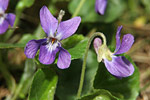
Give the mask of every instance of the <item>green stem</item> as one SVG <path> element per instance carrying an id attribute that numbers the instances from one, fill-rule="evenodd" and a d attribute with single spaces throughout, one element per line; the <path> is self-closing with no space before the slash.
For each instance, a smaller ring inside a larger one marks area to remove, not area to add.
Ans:
<path id="1" fill-rule="evenodd" d="M 88 54 L 88 51 L 90 47 L 91 43 L 95 37 L 100 36 L 98 37 L 102 37 L 103 41 L 103 44 L 106 44 L 106 39 L 103 33 L 97 32 L 93 34 L 90 38 L 88 42 L 88 45 L 87 45 L 85 53 L 83 62 L 82 67 L 81 75 L 80 80 L 79 86 L 77 94 L 77 98 L 80 98 L 82 91 L 84 80 L 85 72 L 86 66 L 86 62 Z"/>
<path id="2" fill-rule="evenodd" d="M 24 96 L 27 92 L 27 91 L 29 88 L 31 84 L 35 70 L 36 70 L 36 67 L 34 59 L 27 59 L 25 63 L 25 65 L 24 72 L 21 78 L 21 80 L 14 94 L 11 99 L 12 100 L 16 100 L 18 98 L 20 94 L 24 94 Z"/>
<path id="3" fill-rule="evenodd" d="M 79 7 L 78 5 L 73 15 L 71 16 L 73 17 L 77 16 L 81 8 L 86 0 L 80 0 Z"/>

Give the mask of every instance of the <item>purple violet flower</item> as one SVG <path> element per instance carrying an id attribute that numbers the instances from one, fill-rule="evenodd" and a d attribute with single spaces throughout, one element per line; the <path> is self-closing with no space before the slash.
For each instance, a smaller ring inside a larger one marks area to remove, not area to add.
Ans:
<path id="1" fill-rule="evenodd" d="M 43 6 L 40 11 L 40 17 L 41 25 L 47 36 L 47 38 L 38 40 L 30 40 L 26 45 L 25 50 L 25 54 L 27 57 L 28 58 L 34 58 L 38 50 L 39 49 L 40 49 L 39 56 L 39 61 L 43 64 L 52 64 L 54 62 L 55 58 L 57 52 L 59 52 L 58 58 L 57 65 L 60 69 L 64 69 L 69 67 L 71 62 L 71 56 L 68 51 L 63 48 L 62 47 L 60 41 L 69 37 L 74 34 L 78 27 L 81 21 L 81 18 L 79 17 L 75 17 L 66 21 L 59 22 L 50 12 L 46 6 Z"/>
<path id="2" fill-rule="evenodd" d="M 0 34 L 4 34 L 2 33 L 6 32 L 7 28 L 8 30 L 9 24 L 12 28 L 15 20 L 15 18 L 16 16 L 14 14 L 10 13 L 6 14 L 8 13 L 5 13 L 5 11 L 7 8 L 9 0 L 0 0 Z"/>
<path id="3" fill-rule="evenodd" d="M 94 48 L 98 56 L 97 55 L 98 61 L 99 62 L 101 62 L 102 58 L 103 60 L 103 61 L 108 71 L 113 75 L 119 78 L 126 77 L 127 77 L 133 74 L 134 70 L 134 68 L 132 64 L 123 56 L 116 56 L 116 55 L 124 53 L 128 51 L 131 47 L 134 42 L 134 38 L 133 35 L 129 34 L 124 35 L 121 43 L 120 38 L 121 33 L 120 32 L 122 28 L 122 26 L 120 26 L 117 31 L 116 38 L 116 48 L 114 53 L 111 52 L 105 44 L 102 44 L 102 42 L 100 38 L 96 38 L 94 41 Z"/>
<path id="4" fill-rule="evenodd" d="M 98 14 L 103 15 L 104 15 L 107 4 L 107 0 L 96 0 L 95 5 L 95 10 Z"/>

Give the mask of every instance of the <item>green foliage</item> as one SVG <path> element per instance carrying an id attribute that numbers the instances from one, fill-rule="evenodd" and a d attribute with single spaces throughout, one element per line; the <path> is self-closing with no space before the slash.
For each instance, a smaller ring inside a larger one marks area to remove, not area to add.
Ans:
<path id="1" fill-rule="evenodd" d="M 81 35 L 74 35 L 74 36 L 69 38 L 64 41 L 62 41 L 64 46 L 66 46 L 63 48 L 67 49 L 65 48 L 70 48 L 68 51 L 71 55 L 71 60 L 82 58 L 85 52 L 87 44 L 88 44 L 88 38 L 85 38 Z M 57 61 L 57 59 L 55 62 L 56 65 Z M 71 48 L 72 46 L 74 48 Z M 68 43 L 69 42 L 71 43 Z"/>
<path id="2" fill-rule="evenodd" d="M 39 69 L 36 73 L 33 80 L 30 91 L 29 96 L 29 100 L 53 100 L 56 87 L 58 79 L 58 78 L 55 72 L 52 70 L 48 68 L 42 68 L 44 69 Z"/>
<path id="3" fill-rule="evenodd" d="M 62 45 L 65 49 L 72 48 L 76 45 L 81 41 L 86 38 L 82 35 L 81 35 L 76 34 L 66 39 L 61 41 L 62 43 Z"/>
<path id="4" fill-rule="evenodd" d="M 18 43 L 26 44 L 27 42 L 33 39 L 37 39 L 36 36 L 30 34 L 26 34 L 24 35 L 23 35 L 21 39 L 20 39 Z"/>
<path id="5" fill-rule="evenodd" d="M 76 100 L 76 96 L 79 83 L 81 67 L 82 65 L 82 60 L 78 60 L 80 59 L 76 60 L 73 60 L 71 63 L 70 67 L 67 69 L 63 70 L 57 69 L 59 71 L 57 71 L 59 76 L 59 80 L 57 89 L 56 90 L 56 95 L 58 99 L 59 97 L 59 100 Z M 89 50 L 87 61 L 87 67 L 85 77 L 84 85 L 83 90 L 83 94 L 86 94 L 90 92 L 92 88 L 93 82 L 92 84 L 93 80 L 92 79 L 94 78 L 96 71 L 98 67 L 98 62 L 94 59 L 96 59 L 96 56 L 94 52 L 90 51 Z"/>
<path id="6" fill-rule="evenodd" d="M 85 52 L 87 44 L 88 44 L 88 39 L 86 38 L 82 35 L 75 35 L 71 37 L 70 37 L 67 39 L 63 41 L 62 42 L 63 47 L 66 49 L 67 48 L 71 48 L 67 51 L 71 54 L 71 60 L 82 58 Z M 58 59 L 56 59 L 55 62 L 56 65 Z"/>
<path id="7" fill-rule="evenodd" d="M 7 43 L 0 43 L 0 49 L 9 48 L 19 48 L 17 47 L 21 48 L 25 47 L 26 43 L 30 40 L 34 39 L 38 39 L 33 35 L 29 34 L 24 34 L 26 35 L 23 35 L 19 42 L 15 44 Z"/>
<path id="8" fill-rule="evenodd" d="M 68 51 L 71 55 L 71 59 L 74 60 L 72 59 L 77 59 L 82 58 L 85 52 L 87 44 L 88 44 L 88 39 L 83 39 L 85 40 L 80 41 L 76 46 L 68 50 Z"/>
<path id="9" fill-rule="evenodd" d="M 31 7 L 34 3 L 35 0 L 20 0 L 18 4 L 17 5 L 17 9 L 23 9 L 21 8 Z"/>
<path id="10" fill-rule="evenodd" d="M 81 97 L 83 98 L 77 99 L 80 100 L 120 100 L 118 99 L 112 95 L 109 91 L 102 89 L 97 89 L 99 90 L 94 90 L 94 92 L 88 95 Z"/>
<path id="11" fill-rule="evenodd" d="M 126 6 L 125 5 L 125 0 L 108 0 L 108 3 L 105 14 L 103 15 L 105 16 L 102 16 L 98 15 L 95 11 L 95 0 L 89 0 L 85 2 L 82 7 L 79 13 L 79 17 L 80 16 L 82 17 L 82 21 L 85 22 L 104 22 L 109 23 L 115 20 L 122 15 L 123 12 Z M 69 6 L 69 11 L 73 14 L 76 8 L 77 7 L 78 7 L 80 0 L 72 0 L 72 1 Z"/>
<path id="12" fill-rule="evenodd" d="M 150 15 L 150 0 L 143 0 L 140 2 L 142 2 L 146 9 L 147 13 L 149 13 Z"/>
<path id="13" fill-rule="evenodd" d="M 24 73 L 22 75 L 20 83 L 22 87 L 21 86 L 22 90 L 21 88 L 22 91 L 21 91 L 23 95 L 25 93 L 26 94 L 30 86 L 32 81 L 31 81 L 33 78 L 34 73 L 36 69 L 36 67 L 34 59 L 27 59 L 25 63 Z"/>
<path id="14" fill-rule="evenodd" d="M 102 63 L 99 64 L 99 68 L 95 77 L 94 84 L 94 88 L 99 89 L 104 89 L 108 90 L 116 96 L 120 98 L 124 98 L 126 100 L 136 100 L 137 95 L 138 97 L 139 87 L 139 72 L 136 66 L 129 56 L 128 55 L 124 55 L 134 66 L 135 70 L 133 75 L 129 77 L 125 78 L 119 79 L 113 76 L 109 73 L 105 67 L 106 66 Z"/>
<path id="15" fill-rule="evenodd" d="M 20 95 L 20 98 L 25 98 L 30 86 L 31 86 L 31 84 L 35 70 L 36 70 L 36 66 L 34 60 L 35 59 L 26 59 L 25 63 L 24 72 L 22 75 L 21 79 L 18 86 L 17 86 L 16 90 L 14 94 L 12 94 L 13 96 L 12 95 L 12 100 L 16 100 Z"/>

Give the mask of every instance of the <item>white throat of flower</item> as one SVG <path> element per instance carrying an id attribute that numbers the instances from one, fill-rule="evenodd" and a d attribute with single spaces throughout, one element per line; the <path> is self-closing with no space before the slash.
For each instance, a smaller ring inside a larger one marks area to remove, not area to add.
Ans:
<path id="1" fill-rule="evenodd" d="M 49 52 L 51 52 L 55 50 L 58 46 L 58 42 L 57 42 L 53 44 L 51 43 L 52 42 L 48 43 L 46 47 Z"/>
<path id="2" fill-rule="evenodd" d="M 47 37 L 47 44 L 46 49 L 47 47 L 48 51 L 52 52 L 54 50 L 58 47 L 60 42 L 55 38 L 49 37 Z"/>

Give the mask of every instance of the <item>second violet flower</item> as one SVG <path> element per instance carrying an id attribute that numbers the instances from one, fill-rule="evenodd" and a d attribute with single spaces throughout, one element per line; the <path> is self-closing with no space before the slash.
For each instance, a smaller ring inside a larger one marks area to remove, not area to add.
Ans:
<path id="1" fill-rule="evenodd" d="M 100 63 L 103 59 L 103 61 L 108 71 L 113 75 L 119 78 L 131 76 L 133 74 L 134 70 L 134 68 L 132 64 L 123 56 L 117 56 L 120 54 L 127 52 L 131 47 L 134 41 L 134 39 L 133 35 L 129 34 L 124 35 L 121 43 L 120 38 L 122 26 L 119 26 L 116 35 L 116 48 L 114 52 L 111 52 L 108 48 L 106 44 L 107 43 L 103 43 L 102 45 L 102 42 L 100 38 L 96 38 L 94 41 L 94 48 L 97 54 L 98 63 L 99 61 Z"/>
<path id="2" fill-rule="evenodd" d="M 59 19 L 60 15 L 58 18 L 58 20 L 54 17 L 53 16 L 50 12 L 46 6 L 43 6 L 40 11 L 40 17 L 41 25 L 46 34 L 47 38 L 38 40 L 30 40 L 27 44 L 25 48 L 25 54 L 27 57 L 28 58 L 34 58 L 38 50 L 39 49 L 40 49 L 39 56 L 39 61 L 43 64 L 52 64 L 54 62 L 56 54 L 57 53 L 59 52 L 58 58 L 57 65 L 60 69 L 64 69 L 69 67 L 71 62 L 71 56 L 68 51 L 63 48 L 60 41 L 69 37 L 75 33 L 81 21 L 81 18 L 79 17 L 75 17 L 66 21 L 60 21 Z"/>

